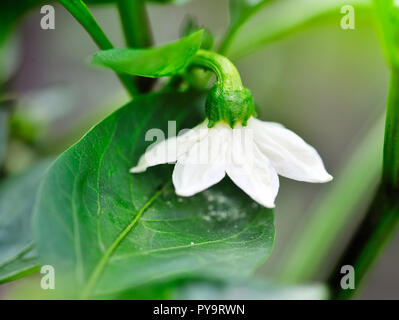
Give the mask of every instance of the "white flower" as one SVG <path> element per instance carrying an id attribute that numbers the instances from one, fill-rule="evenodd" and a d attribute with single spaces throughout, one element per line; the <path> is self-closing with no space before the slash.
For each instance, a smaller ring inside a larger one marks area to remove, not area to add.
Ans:
<path id="1" fill-rule="evenodd" d="M 273 208 L 279 185 L 278 173 L 285 177 L 301 181 L 319 183 L 331 181 L 332 177 L 325 169 L 322 161 L 316 150 L 293 132 L 276 123 L 260 121 L 252 116 L 245 127 L 237 125 L 232 129 L 226 124 L 221 122 L 209 129 L 207 120 L 183 134 L 158 143 L 151 147 L 140 159 L 138 165 L 130 170 L 133 173 L 144 172 L 148 167 L 166 163 L 176 163 L 173 173 L 173 182 L 177 194 L 181 196 L 191 196 L 208 188 L 222 180 L 227 174 L 233 182 L 254 200 L 267 208 Z"/>

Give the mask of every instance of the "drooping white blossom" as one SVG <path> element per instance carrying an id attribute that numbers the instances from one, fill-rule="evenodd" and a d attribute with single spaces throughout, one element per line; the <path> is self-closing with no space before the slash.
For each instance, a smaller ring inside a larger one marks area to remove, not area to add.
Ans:
<path id="1" fill-rule="evenodd" d="M 150 147 L 140 159 L 137 165 L 131 169 L 132 173 L 143 172 L 149 167 L 165 163 L 175 163 L 172 180 L 177 194 L 181 196 L 192 196 L 208 188 L 222 180 L 227 174 L 231 180 L 254 200 L 265 207 L 273 208 L 279 187 L 278 174 L 285 177 L 306 182 L 321 183 L 330 181 L 333 177 L 328 174 L 317 151 L 296 134 L 277 123 L 261 121 L 252 116 L 247 122 L 247 126 L 235 125 L 233 129 L 226 123 L 220 122 L 208 129 L 208 119 L 181 135 L 167 139 Z"/>

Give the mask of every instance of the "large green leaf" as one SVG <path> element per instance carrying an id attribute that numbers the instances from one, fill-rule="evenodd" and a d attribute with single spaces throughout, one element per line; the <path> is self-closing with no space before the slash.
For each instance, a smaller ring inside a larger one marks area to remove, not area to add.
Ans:
<path id="1" fill-rule="evenodd" d="M 190 93 L 180 94 L 154 94 L 137 97 L 134 101 L 114 113 L 94 128 L 79 142 L 58 158 L 44 179 L 38 199 L 34 222 L 35 236 L 42 262 L 56 266 L 56 274 L 65 277 L 66 282 L 87 295 L 91 293 L 103 295 L 150 283 L 184 277 L 203 276 L 232 277 L 247 275 L 270 254 L 274 237 L 273 212 L 260 207 L 228 180 L 194 197 L 184 198 L 177 197 L 170 182 L 172 165 L 164 165 L 151 168 L 145 173 L 133 175 L 129 174 L 129 168 L 134 165 L 149 143 L 144 138 L 148 129 L 159 128 L 167 132 L 167 120 L 177 120 L 178 128 L 185 126 L 189 127 L 198 122 L 197 110 L 204 105 L 204 96 Z"/>
<path id="2" fill-rule="evenodd" d="M 33 207 L 39 183 L 44 171 L 49 165 L 49 161 L 43 161 L 36 165 L 25 173 L 15 177 L 10 178 L 0 185 L 0 283 L 7 282 L 31 273 L 36 270 L 38 261 L 34 249 L 31 227 L 31 216 L 33 211 Z"/>
<path id="3" fill-rule="evenodd" d="M 114 49 L 99 51 L 93 57 L 93 63 L 99 65 L 111 68 L 115 71 L 128 74 L 149 77 L 161 77 L 175 74 L 185 68 L 200 47 L 202 38 L 203 31 L 201 30 L 177 41 L 160 47 L 147 49 Z"/>

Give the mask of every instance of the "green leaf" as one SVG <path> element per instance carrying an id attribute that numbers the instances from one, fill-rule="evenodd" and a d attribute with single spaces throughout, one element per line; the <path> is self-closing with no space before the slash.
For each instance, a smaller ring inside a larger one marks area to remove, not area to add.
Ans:
<path id="1" fill-rule="evenodd" d="M 49 161 L 43 161 L 19 176 L 10 178 L 0 185 L 0 283 L 7 282 L 21 277 L 36 271 L 38 261 L 34 250 L 32 233 L 31 228 L 31 218 L 34 204 L 39 182 L 45 170 L 49 165 Z"/>
<path id="2" fill-rule="evenodd" d="M 148 77 L 158 77 L 169 76 L 175 74 L 186 67 L 191 59 L 200 47 L 202 38 L 203 31 L 201 30 L 183 38 L 176 42 L 165 45 L 160 47 L 148 49 L 114 49 L 99 51 L 93 57 L 93 63 L 99 65 L 110 68 L 117 72 Z"/>
<path id="3" fill-rule="evenodd" d="M 139 96 L 134 101 L 117 111 L 91 130 L 83 139 L 59 157 L 44 179 L 38 199 L 34 222 L 35 236 L 42 262 L 56 266 L 56 275 L 66 275 L 64 281 L 83 292 L 83 296 L 102 295 L 168 279 L 192 276 L 238 277 L 248 275 L 270 255 L 274 238 L 273 214 L 271 210 L 260 207 L 230 182 L 226 180 L 214 187 L 193 197 L 181 198 L 176 196 L 171 181 L 172 165 L 164 165 L 151 168 L 144 173 L 132 175 L 128 171 L 137 161 L 149 144 L 144 138 L 148 129 L 159 128 L 167 132 L 168 121 L 176 119 L 178 128 L 191 127 L 199 122 L 196 110 L 204 106 L 205 96 L 191 93 L 177 94 L 155 94 Z"/>

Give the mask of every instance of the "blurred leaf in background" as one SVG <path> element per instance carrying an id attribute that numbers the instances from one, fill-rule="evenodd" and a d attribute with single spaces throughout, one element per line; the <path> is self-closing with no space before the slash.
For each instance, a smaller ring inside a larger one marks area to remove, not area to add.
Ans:
<path id="1" fill-rule="evenodd" d="M 37 191 L 39 186 L 39 182 L 44 172 L 50 164 L 50 160 L 45 160 L 35 165 L 25 172 L 17 176 L 6 179 L 0 186 L 0 283 L 11 281 L 36 271 L 38 263 L 37 256 L 34 247 L 31 225 L 31 219 Z"/>
<path id="2" fill-rule="evenodd" d="M 272 41 L 280 38 L 311 23 L 323 18 L 336 14 L 340 19 L 340 8 L 345 5 L 353 5 L 357 15 L 363 9 L 369 9 L 372 4 L 372 0 L 297 0 L 280 0 L 278 1 L 268 1 L 265 10 L 261 10 L 260 4 L 253 13 L 252 20 L 242 26 L 239 31 L 231 42 L 231 50 L 230 47 L 230 40 L 226 52 L 231 57 L 236 59 L 254 52 Z M 260 3 L 266 1 L 254 1 Z"/>
<path id="3" fill-rule="evenodd" d="M 0 95 L 4 89 L 1 85 L 11 78 L 14 74 L 20 62 L 21 56 L 20 52 L 21 48 L 21 44 L 20 39 L 17 33 L 13 33 L 2 42 L 0 44 Z"/>

